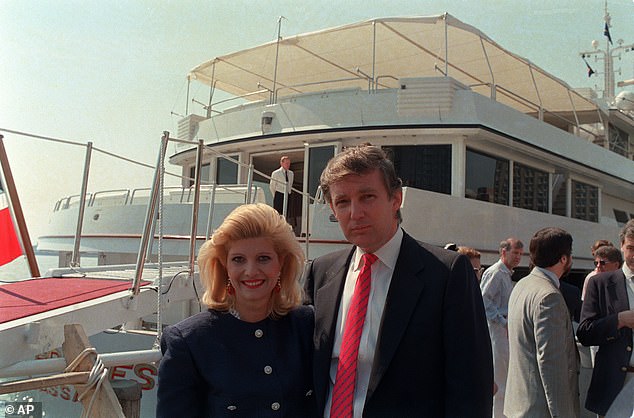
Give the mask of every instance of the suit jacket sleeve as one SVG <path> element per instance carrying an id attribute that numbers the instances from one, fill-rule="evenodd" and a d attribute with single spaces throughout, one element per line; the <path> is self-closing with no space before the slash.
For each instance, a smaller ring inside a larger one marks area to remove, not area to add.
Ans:
<path id="1" fill-rule="evenodd" d="M 612 310 L 609 314 L 607 304 L 610 302 L 601 296 L 605 291 L 604 281 L 595 276 L 592 280 L 588 280 L 585 297 L 582 306 L 580 322 L 577 332 L 577 336 L 580 342 L 585 346 L 599 346 L 615 340 L 619 337 L 618 322 L 618 310 Z"/>
<path id="2" fill-rule="evenodd" d="M 537 359 L 537 364 L 545 393 L 546 399 L 551 416 L 556 417 L 570 417 L 577 416 L 573 404 L 579 400 L 569 394 L 576 394 L 578 389 L 572 389 L 565 387 L 565 382 L 568 382 L 568 365 L 567 340 L 572 337 L 566 334 L 566 321 L 569 321 L 568 311 L 562 296 L 557 293 L 547 293 L 534 309 L 534 328 Z"/>
<path id="3" fill-rule="evenodd" d="M 493 375 L 493 365 L 491 345 L 484 307 L 479 287 L 470 262 L 466 257 L 460 256 L 455 261 L 451 269 L 449 281 L 445 290 L 444 318 L 443 322 L 445 354 L 445 416 L 490 417 L 492 412 Z"/>
<path id="4" fill-rule="evenodd" d="M 309 305 L 314 305 L 314 278 L 312 274 L 312 268 L 313 260 L 311 260 L 306 263 L 303 274 L 300 280 L 304 290 L 304 304 Z"/>
<path id="5" fill-rule="evenodd" d="M 157 399 L 157 418 L 167 418 L 183 416 L 192 417 L 199 417 L 203 415 L 206 403 L 205 385 L 195 366 L 191 352 L 179 329 L 172 326 L 165 329 L 161 339 L 161 348 L 163 355 L 159 368 Z"/>

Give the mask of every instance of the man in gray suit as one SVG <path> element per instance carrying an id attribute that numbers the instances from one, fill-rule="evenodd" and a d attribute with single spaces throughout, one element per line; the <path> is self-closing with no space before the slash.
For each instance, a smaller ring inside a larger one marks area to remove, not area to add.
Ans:
<path id="1" fill-rule="evenodd" d="M 578 356 L 569 313 L 564 299 L 559 289 L 559 279 L 570 271 L 572 263 L 572 236 L 560 228 L 549 227 L 537 231 L 531 240 L 529 248 L 531 261 L 535 266 L 531 272 L 517 283 L 510 296 L 508 318 L 509 348 L 509 371 L 506 390 L 504 413 L 509 417 L 579 417 L 578 378 Z"/>

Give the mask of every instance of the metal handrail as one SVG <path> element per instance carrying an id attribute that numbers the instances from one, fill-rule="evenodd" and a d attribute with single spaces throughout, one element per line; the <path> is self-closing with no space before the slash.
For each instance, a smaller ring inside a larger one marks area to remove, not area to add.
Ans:
<path id="1" fill-rule="evenodd" d="M 533 107 L 538 114 L 541 110 L 542 114 L 548 114 L 573 126 L 580 130 L 584 131 L 592 136 L 596 138 L 598 136 L 590 131 L 584 128 L 579 124 L 566 118 L 539 105 L 523 97 L 519 96 L 513 92 L 501 86 L 496 85 L 496 89 L 498 89 L 506 94 L 510 99 L 514 100 L 519 103 L 523 103 L 529 107 Z"/>
<path id="2" fill-rule="evenodd" d="M 116 193 L 120 193 L 124 195 L 125 199 L 124 205 L 126 205 L 128 202 L 130 195 L 130 189 L 115 189 L 111 190 L 106 190 L 94 192 L 91 196 L 88 202 L 87 206 L 91 207 L 92 206 L 94 205 L 98 195 L 102 195 Z"/>

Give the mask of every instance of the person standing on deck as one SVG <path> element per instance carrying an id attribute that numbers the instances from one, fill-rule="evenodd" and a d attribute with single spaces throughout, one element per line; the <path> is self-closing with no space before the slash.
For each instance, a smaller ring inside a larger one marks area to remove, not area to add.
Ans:
<path id="1" fill-rule="evenodd" d="M 508 302 L 513 286 L 512 276 L 513 270 L 520 263 L 523 251 L 523 244 L 518 238 L 510 237 L 500 243 L 499 248 L 500 260 L 484 271 L 480 284 L 489 330 L 493 352 L 494 370 L 494 379 L 499 391 L 494 395 L 493 418 L 504 417 L 504 399 L 508 368 L 509 351 L 507 325 Z"/>
<path id="2" fill-rule="evenodd" d="M 290 170 L 291 160 L 287 155 L 280 157 L 280 167 L 272 172 L 269 186 L 273 197 L 273 207 L 281 214 L 283 214 L 284 197 L 285 195 L 290 195 L 294 179 L 294 173 Z"/>
<path id="3" fill-rule="evenodd" d="M 561 228 L 549 227 L 537 231 L 530 241 L 529 247 L 531 262 L 535 266 L 528 275 L 520 280 L 514 287 L 509 298 L 508 323 L 509 355 L 509 371 L 506 387 L 504 412 L 509 418 L 548 417 L 575 418 L 580 414 L 578 381 L 579 356 L 574 338 L 574 333 L 568 309 L 559 287 L 561 277 L 569 273 L 572 263 L 572 236 Z"/>

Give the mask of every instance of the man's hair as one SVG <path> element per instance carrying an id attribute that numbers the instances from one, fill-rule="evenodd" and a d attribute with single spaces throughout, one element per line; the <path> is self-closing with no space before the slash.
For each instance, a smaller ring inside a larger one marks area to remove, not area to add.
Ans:
<path id="1" fill-rule="evenodd" d="M 458 246 L 457 249 L 457 253 L 465 255 L 470 259 L 474 258 L 479 259 L 481 258 L 481 253 L 475 249 L 471 247 L 462 246 Z"/>
<path id="2" fill-rule="evenodd" d="M 595 255 L 595 251 L 599 248 L 603 246 L 613 246 L 612 242 L 609 241 L 604 239 L 600 239 L 596 241 L 595 241 L 591 247 L 591 252 L 593 256 Z"/>
<path id="3" fill-rule="evenodd" d="M 623 257 L 619 249 L 611 245 L 605 245 L 596 249 L 594 253 L 594 257 L 597 258 L 607 259 L 609 261 L 614 262 L 618 262 L 620 268 L 623 262 Z"/>
<path id="4" fill-rule="evenodd" d="M 286 155 L 285 155 L 281 157 L 280 160 L 280 164 L 285 160 L 290 159 L 290 157 Z"/>
<path id="5" fill-rule="evenodd" d="M 553 266 L 559 262 L 562 256 L 570 256 L 572 252 L 572 245 L 573 239 L 571 235 L 563 229 L 555 227 L 548 227 L 539 230 L 535 233 L 530 242 L 529 248 L 530 256 L 532 263 L 538 267 L 545 268 Z"/>
<path id="6" fill-rule="evenodd" d="M 621 245 L 624 243 L 626 238 L 634 239 L 634 219 L 630 219 L 625 225 L 622 229 L 619 236 Z"/>
<path id="7" fill-rule="evenodd" d="M 499 245 L 499 254 L 501 255 L 503 250 L 510 251 L 508 250 L 515 249 L 523 249 L 524 247 L 523 243 L 519 239 L 511 237 L 510 237 L 505 240 L 501 241 Z"/>
<path id="8" fill-rule="evenodd" d="M 379 147 L 368 144 L 360 144 L 362 145 L 347 148 L 342 152 L 330 159 L 320 178 L 320 185 L 325 198 L 328 203 L 332 203 L 331 198 L 331 186 L 349 175 L 365 175 L 377 169 L 381 172 L 389 198 L 393 197 L 395 192 L 401 189 L 402 185 L 401 179 L 397 177 L 393 163 L 387 156 L 385 152 Z M 397 212 L 399 222 L 402 220 L 399 208 Z"/>

